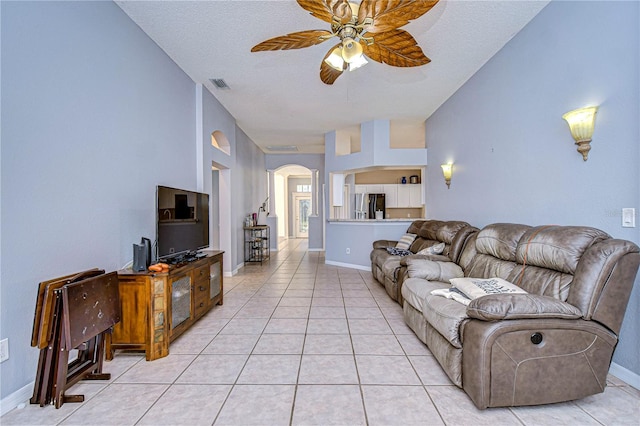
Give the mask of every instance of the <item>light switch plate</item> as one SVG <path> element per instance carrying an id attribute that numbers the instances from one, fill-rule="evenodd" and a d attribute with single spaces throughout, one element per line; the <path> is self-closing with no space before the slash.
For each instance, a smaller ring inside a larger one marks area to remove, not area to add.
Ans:
<path id="1" fill-rule="evenodd" d="M 623 208 L 622 211 L 622 227 L 635 227 L 635 208 Z"/>
<path id="2" fill-rule="evenodd" d="M 3 362 L 9 359 L 9 353 L 8 338 L 0 340 L 0 362 Z"/>

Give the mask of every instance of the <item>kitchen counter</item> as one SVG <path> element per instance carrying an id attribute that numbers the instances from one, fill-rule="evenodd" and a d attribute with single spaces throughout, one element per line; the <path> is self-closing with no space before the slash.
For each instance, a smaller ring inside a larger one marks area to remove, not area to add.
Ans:
<path id="1" fill-rule="evenodd" d="M 389 219 L 328 219 L 328 222 L 337 224 L 341 223 L 356 224 L 363 224 L 386 223 L 392 223 L 407 222 L 409 223 L 418 220 L 427 220 L 423 218 L 391 218 Z"/>

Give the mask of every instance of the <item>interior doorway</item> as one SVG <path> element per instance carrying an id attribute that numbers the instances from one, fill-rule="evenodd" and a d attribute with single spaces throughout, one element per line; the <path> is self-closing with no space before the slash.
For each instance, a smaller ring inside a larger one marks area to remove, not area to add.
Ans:
<path id="1" fill-rule="evenodd" d="M 294 238 L 308 238 L 309 226 L 309 217 L 311 213 L 311 195 L 308 193 L 301 193 L 295 192 L 293 195 L 294 233 Z"/>
<path id="2" fill-rule="evenodd" d="M 303 166 L 290 164 L 279 168 L 275 171 L 274 180 L 275 207 L 278 223 L 278 238 L 314 238 L 312 226 L 313 220 L 309 220 L 313 213 L 313 205 L 311 187 L 311 171 Z"/>
<path id="3" fill-rule="evenodd" d="M 212 169 L 212 191 L 211 195 L 210 234 L 211 235 L 210 239 L 211 247 L 216 249 L 220 248 L 220 208 L 219 210 L 220 202 L 220 170 L 214 166 Z"/>

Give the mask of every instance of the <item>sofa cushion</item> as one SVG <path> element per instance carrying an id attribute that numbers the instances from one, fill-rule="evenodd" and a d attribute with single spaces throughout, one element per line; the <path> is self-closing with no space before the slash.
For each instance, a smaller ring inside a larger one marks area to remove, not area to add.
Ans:
<path id="1" fill-rule="evenodd" d="M 578 263 L 583 254 L 589 247 L 598 242 L 611 238 L 607 233 L 594 228 L 578 226 L 562 226 L 548 225 L 533 228 L 527 231 L 522 237 L 517 247 L 516 258 L 518 263 L 527 265 L 536 266 L 569 274 L 574 274 Z"/>
<path id="2" fill-rule="evenodd" d="M 562 301 L 566 301 L 569 293 L 570 287 L 573 281 L 572 275 L 540 267 L 527 265 L 519 265 L 513 269 L 511 273 L 506 279 L 521 287 L 529 293 L 534 294 L 552 297 Z"/>
<path id="3" fill-rule="evenodd" d="M 447 289 L 451 286 L 445 282 L 429 281 L 418 278 L 408 278 L 403 284 L 401 292 L 405 302 L 424 314 L 425 320 L 456 348 L 462 348 L 459 335 L 459 327 L 468 317 L 466 313 L 466 306 L 458 302 L 439 296 L 431 295 L 431 292 L 438 289 Z"/>
<path id="4" fill-rule="evenodd" d="M 405 302 L 411 305 L 415 309 L 422 312 L 423 302 L 427 295 L 432 291 L 436 289 L 449 288 L 447 283 L 433 281 L 429 281 L 418 278 L 407 278 L 402 286 L 401 293 Z"/>
<path id="5" fill-rule="evenodd" d="M 485 254 L 501 260 L 512 262 L 516 262 L 516 249 L 521 238 L 532 227 L 525 225 L 501 223 L 486 226 L 479 232 L 475 243 L 478 254 Z"/>
<path id="6" fill-rule="evenodd" d="M 462 269 L 456 264 L 452 262 L 440 262 L 422 259 L 410 258 L 406 260 L 408 276 L 412 278 L 420 278 L 432 281 L 446 282 L 453 278 L 458 278 L 464 276 Z"/>
<path id="7" fill-rule="evenodd" d="M 430 246 L 420 250 L 415 254 L 421 255 L 440 254 L 442 254 L 445 248 L 445 244 L 446 243 L 442 242 L 441 243 Z"/>
<path id="8" fill-rule="evenodd" d="M 481 297 L 471 301 L 467 309 L 467 313 L 469 317 L 487 321 L 533 318 L 555 318 L 574 319 L 581 318 L 582 314 L 580 310 L 574 306 L 551 297 L 527 294 L 494 294 Z"/>
<path id="9" fill-rule="evenodd" d="M 470 261 L 463 259 L 462 265 L 464 265 L 465 276 L 481 278 L 499 277 L 506 280 L 516 266 L 516 250 L 519 242 L 522 237 L 531 227 L 526 225 L 503 223 L 489 225 L 482 229 L 477 235 L 475 239 L 475 247 L 465 248 L 465 252 L 469 251 L 475 253 Z M 464 258 L 464 254 L 460 257 Z"/>
<path id="10" fill-rule="evenodd" d="M 418 234 L 407 233 L 400 238 L 396 245 L 396 248 L 401 249 L 408 250 L 411 246 L 411 245 L 416 238 Z"/>
<path id="11" fill-rule="evenodd" d="M 422 226 L 426 221 L 424 220 L 416 220 L 411 223 L 406 232 L 407 233 L 418 234 L 420 229 Z"/>
<path id="12" fill-rule="evenodd" d="M 428 220 L 423 223 L 417 233 L 420 237 L 427 240 L 440 241 L 437 237 L 437 233 L 438 229 L 442 227 L 446 223 L 438 220 Z"/>

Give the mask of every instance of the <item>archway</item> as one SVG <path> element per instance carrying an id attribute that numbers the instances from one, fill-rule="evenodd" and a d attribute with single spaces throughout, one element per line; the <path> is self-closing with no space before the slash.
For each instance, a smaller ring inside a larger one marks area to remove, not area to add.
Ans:
<path id="1" fill-rule="evenodd" d="M 231 149 L 230 144 L 227 138 L 223 132 L 217 130 L 211 133 L 211 145 L 216 148 L 230 156 L 231 154 Z"/>

